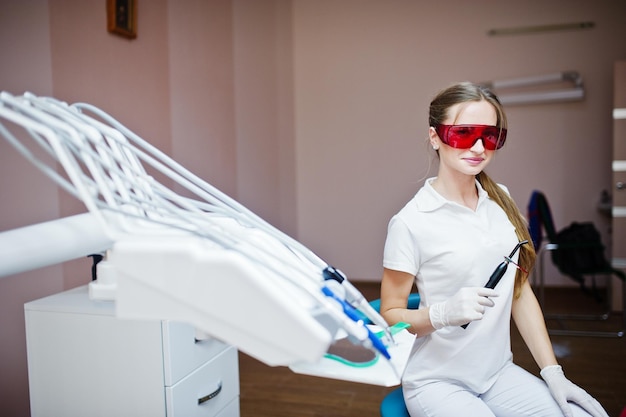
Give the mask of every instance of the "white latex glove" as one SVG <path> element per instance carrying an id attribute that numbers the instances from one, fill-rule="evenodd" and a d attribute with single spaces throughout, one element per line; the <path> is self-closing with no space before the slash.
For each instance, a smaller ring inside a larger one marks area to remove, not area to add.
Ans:
<path id="1" fill-rule="evenodd" d="M 443 302 L 434 304 L 429 309 L 429 315 L 431 323 L 435 329 L 440 329 L 447 326 L 460 326 L 482 318 L 486 307 L 492 307 L 496 304 L 489 297 L 497 297 L 498 293 L 492 289 L 481 287 L 463 287 L 453 297 Z"/>
<path id="2" fill-rule="evenodd" d="M 608 417 L 608 415 L 598 401 L 581 388 L 574 384 L 566 378 L 560 365 L 552 365 L 544 368 L 540 371 L 540 375 L 544 379 L 548 386 L 552 395 L 560 407 L 565 417 L 572 417 L 573 415 L 571 408 L 567 401 L 575 403 L 594 417 Z"/>

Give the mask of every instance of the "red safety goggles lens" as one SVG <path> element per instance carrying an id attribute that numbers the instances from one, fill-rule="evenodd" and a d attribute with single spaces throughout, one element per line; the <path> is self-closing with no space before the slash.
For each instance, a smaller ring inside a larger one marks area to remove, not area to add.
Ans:
<path id="1" fill-rule="evenodd" d="M 489 125 L 475 125 L 471 124 L 461 125 L 446 125 L 440 124 L 435 127 L 436 132 L 443 143 L 458 149 L 468 149 L 472 147 L 478 139 L 482 139 L 484 147 L 488 150 L 493 150 L 500 149 L 505 143 L 507 133 L 507 129 Z"/>

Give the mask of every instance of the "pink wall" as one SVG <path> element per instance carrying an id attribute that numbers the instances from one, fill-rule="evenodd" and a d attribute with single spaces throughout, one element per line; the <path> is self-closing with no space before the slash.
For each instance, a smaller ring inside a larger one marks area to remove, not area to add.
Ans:
<path id="1" fill-rule="evenodd" d="M 427 147 L 427 106 L 435 92 L 455 81 L 485 81 L 545 74 L 569 70 L 579 71 L 583 78 L 588 96 L 581 102 L 509 107 L 510 139 L 488 170 L 497 181 L 506 184 L 524 212 L 532 189 L 541 188 L 549 198 L 558 228 L 577 220 L 592 220 L 606 233 L 610 221 L 597 212 L 596 205 L 603 189 L 610 189 L 612 77 L 613 61 L 626 56 L 625 2 L 539 1 L 512 2 L 447 0 L 443 2 L 346 0 L 338 2 L 332 0 L 308 1 L 294 1 L 294 53 L 298 232 L 302 241 L 353 278 L 378 280 L 382 273 L 381 260 L 388 219 L 403 206 L 417 190 L 425 176 L 437 175 L 434 154 Z M 590 30 L 494 37 L 485 35 L 489 29 L 593 20 L 596 26 Z M 552 272 L 548 281 L 555 285 L 572 283 Z"/>
<path id="2" fill-rule="evenodd" d="M 257 2 L 245 1 L 234 1 L 235 101 L 237 152 L 237 196 L 242 203 L 272 224 L 294 236 L 297 232 L 295 218 L 295 179 L 293 97 L 291 2 L 287 0 Z"/>
<path id="3" fill-rule="evenodd" d="M 4 376 L 0 381 L 0 415 L 28 416 L 28 389 L 23 307 L 24 302 L 63 290 L 63 268 L 57 265 L 0 279 L 0 375 Z M 2 57 L 0 61 L 0 88 L 13 94 L 20 94 L 27 90 L 44 94 L 52 94 L 51 59 L 49 48 L 49 27 L 47 1 L 42 0 L 26 2 L 0 1 L 0 49 Z M 11 229 L 60 217 L 58 190 L 41 174 L 35 170 L 4 141 L 0 139 L 0 230 Z"/>
<path id="4" fill-rule="evenodd" d="M 172 155 L 175 160 L 230 195 L 236 195 L 237 169 L 235 131 L 233 39 L 233 21 L 231 1 L 172 1 L 168 3 L 168 24 L 169 78 L 170 110 L 172 129 Z"/>

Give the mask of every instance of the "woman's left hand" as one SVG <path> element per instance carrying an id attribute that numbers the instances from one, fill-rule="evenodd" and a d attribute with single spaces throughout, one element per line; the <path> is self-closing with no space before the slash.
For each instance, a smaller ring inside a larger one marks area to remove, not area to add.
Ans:
<path id="1" fill-rule="evenodd" d="M 572 417 L 573 415 L 571 408 L 567 402 L 571 402 L 575 403 L 585 410 L 594 417 L 608 417 L 608 415 L 598 401 L 581 388 L 574 384 L 566 378 L 560 365 L 551 365 L 544 368 L 540 371 L 541 376 L 547 384 L 553 396 L 562 410 L 565 417 Z"/>

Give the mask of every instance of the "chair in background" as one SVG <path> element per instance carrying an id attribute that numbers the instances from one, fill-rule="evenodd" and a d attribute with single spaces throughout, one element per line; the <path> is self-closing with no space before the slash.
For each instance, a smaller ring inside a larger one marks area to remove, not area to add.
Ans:
<path id="1" fill-rule="evenodd" d="M 592 283 L 592 295 L 598 296 L 595 280 L 596 276 L 615 276 L 624 281 L 626 275 L 621 271 L 613 268 L 604 255 L 604 247 L 593 225 L 589 223 L 575 223 L 557 233 L 546 197 L 542 192 L 535 190 L 531 195 L 528 208 L 529 229 L 538 258 L 538 264 L 535 270 L 539 282 L 533 286 L 538 287 L 540 304 L 543 310 L 545 303 L 545 253 L 550 252 L 552 261 L 562 274 L 569 276 L 578 282 L 584 291 L 588 291 L 585 285 L 585 277 L 591 277 Z M 607 320 L 610 315 L 610 284 L 607 280 L 606 291 L 604 299 L 607 309 L 606 313 L 593 315 L 585 314 L 544 314 L 547 319 L 555 319 L 564 325 L 563 320 Z M 570 330 L 566 329 L 549 329 L 550 334 L 558 335 L 622 337 L 626 326 L 626 307 L 622 313 L 622 329 L 614 332 Z M 582 230 L 584 228 L 586 237 L 581 239 L 566 239 L 566 233 L 574 229 Z M 622 285 L 622 299 L 626 302 L 626 285 Z M 548 241 L 543 244 L 544 232 Z"/>
<path id="2" fill-rule="evenodd" d="M 410 417 L 405 405 L 402 391 L 402 387 L 398 387 L 387 394 L 381 403 L 380 408 L 380 413 L 381 417 Z M 407 304 L 407 308 L 412 309 L 418 309 L 420 302 L 420 296 L 416 293 L 410 293 Z M 380 299 L 377 299 L 370 302 L 370 304 L 376 311 L 380 312 Z"/>

